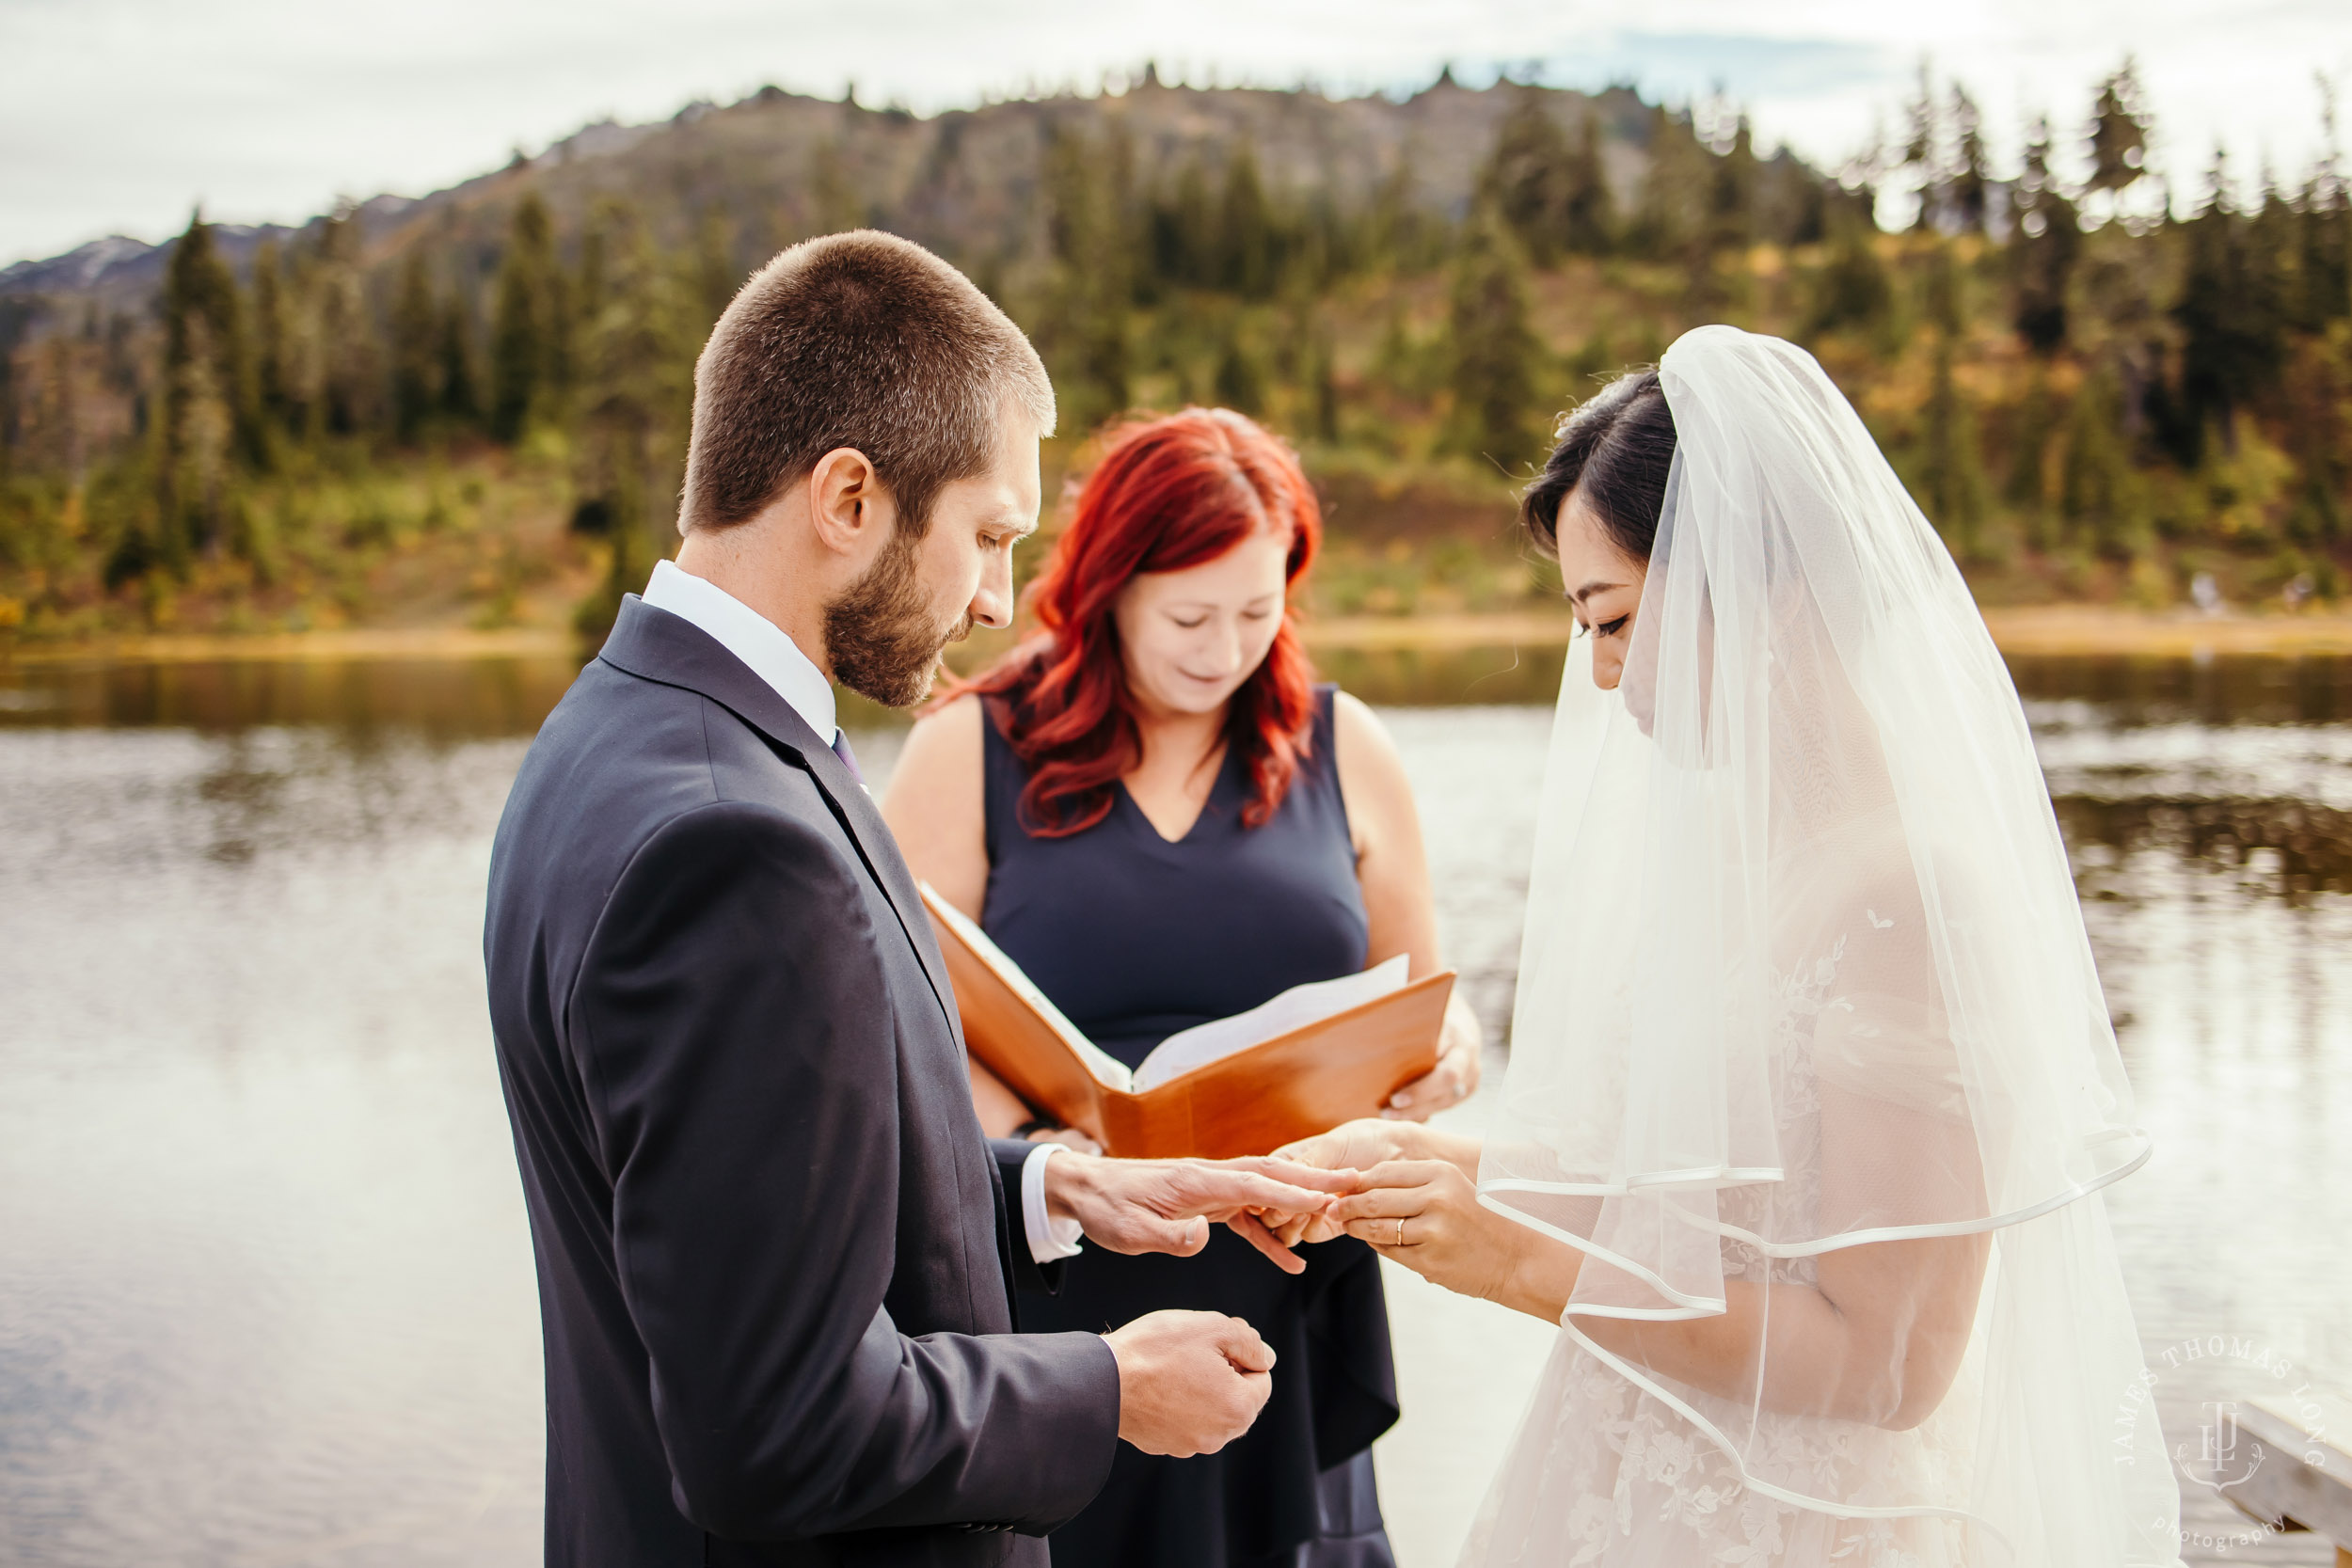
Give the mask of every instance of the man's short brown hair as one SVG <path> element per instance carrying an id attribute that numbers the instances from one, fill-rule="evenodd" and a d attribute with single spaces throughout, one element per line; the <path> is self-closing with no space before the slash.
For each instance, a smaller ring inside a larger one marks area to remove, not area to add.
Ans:
<path id="1" fill-rule="evenodd" d="M 918 537 L 944 485 L 986 472 L 994 456 L 1005 404 L 1012 402 L 1050 436 L 1056 417 L 1052 388 L 1041 362 L 1022 331 L 959 271 L 919 245 L 877 230 L 855 230 L 806 241 L 778 254 L 742 287 L 716 325 L 697 364 L 691 434 L 680 515 L 681 531 L 746 522 L 832 450 L 852 448 L 866 456 L 897 503 L 902 528 Z"/>

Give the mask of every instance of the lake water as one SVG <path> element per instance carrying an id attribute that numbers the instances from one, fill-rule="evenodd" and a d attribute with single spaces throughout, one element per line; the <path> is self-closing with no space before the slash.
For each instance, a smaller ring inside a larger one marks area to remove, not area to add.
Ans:
<path id="1" fill-rule="evenodd" d="M 520 1564 L 536 1560 L 541 1440 L 539 1350 L 529 1243 L 485 1025 L 477 945 L 489 834 L 530 733 L 571 674 L 560 662 L 0 669 L 0 1560 L 14 1564 Z M 2075 661 L 2018 666 L 2155 1159 L 2108 1196 L 2170 1439 L 2192 1451 L 2204 1402 L 2266 1389 L 2238 1347 L 2342 1388 L 2352 1381 L 2352 662 Z M 1558 656 L 1329 658 L 1334 673 L 1382 706 L 1420 791 L 1451 955 L 1493 1031 L 1508 1019 L 1529 832 Z M 1404 1568 L 1448 1563 L 1549 1331 L 1391 1274 L 1406 1420 L 1376 1450 Z M 2326 1562 L 2308 1535 L 2191 1546 L 2192 1560 Z M 2201 1537 L 2246 1534 L 2225 1503 L 2192 1491 L 2188 1513 Z M 854 738 L 871 774 L 887 771 L 898 736 L 871 714 Z M 2236 1347 L 2219 1357 L 2180 1349 L 2218 1334 Z"/>

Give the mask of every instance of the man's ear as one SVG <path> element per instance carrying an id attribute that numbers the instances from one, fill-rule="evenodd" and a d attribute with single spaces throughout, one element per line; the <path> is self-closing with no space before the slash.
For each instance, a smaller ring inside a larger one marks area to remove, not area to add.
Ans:
<path id="1" fill-rule="evenodd" d="M 827 452 L 814 465 L 806 482 L 812 527 L 818 541 L 827 548 L 846 557 L 863 558 L 871 554 L 894 531 L 896 520 L 896 503 L 867 456 L 854 449 L 844 447 Z"/>

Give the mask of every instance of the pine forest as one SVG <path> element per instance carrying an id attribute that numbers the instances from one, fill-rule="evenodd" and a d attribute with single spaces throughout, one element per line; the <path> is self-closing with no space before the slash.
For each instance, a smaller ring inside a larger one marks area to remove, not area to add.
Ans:
<path id="1" fill-rule="evenodd" d="M 695 357 L 711 323 L 750 270 L 794 240 L 865 224 L 906 234 L 958 262 L 1033 335 L 1056 377 L 1063 422 L 1047 453 L 1048 494 L 1085 464 L 1089 434 L 1127 412 L 1216 403 L 1256 414 L 1296 443 L 1326 500 L 1329 542 L 1309 608 L 1331 617 L 1537 610 L 1552 591 L 1512 532 L 1512 503 L 1561 410 L 1705 321 L 1782 334 L 1811 348 L 1854 401 L 1986 603 L 2095 602 L 2157 610 L 2202 597 L 2291 611 L 2352 591 L 2352 195 L 2331 150 L 2302 170 L 2248 169 L 2220 149 L 2194 169 L 2153 167 L 2156 119 L 2127 61 L 2079 104 L 1997 139 L 2021 150 L 2000 165 L 1970 92 L 1924 70 L 1897 138 L 1835 170 L 1760 151 L 1737 107 L 1444 77 L 1408 99 L 1164 86 L 1148 72 L 1116 92 L 1004 102 L 931 117 L 768 90 L 652 126 L 595 125 L 543 153 L 416 202 L 379 197 L 287 230 L 190 224 L 166 246 L 114 242 L 0 274 L 0 639 L 65 640 L 127 630 L 254 631 L 375 626 L 570 626 L 593 636 L 670 547 Z"/>

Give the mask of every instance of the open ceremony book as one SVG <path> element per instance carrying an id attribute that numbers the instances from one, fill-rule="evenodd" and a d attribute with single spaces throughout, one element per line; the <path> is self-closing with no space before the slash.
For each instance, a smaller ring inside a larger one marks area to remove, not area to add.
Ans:
<path id="1" fill-rule="evenodd" d="M 1254 1009 L 1170 1035 L 1133 1071 L 1085 1037 L 977 926 L 924 884 L 921 890 L 946 961 L 969 1049 L 1025 1101 L 1093 1136 L 1109 1154 L 1125 1157 L 1231 1157 L 1260 1154 L 1357 1117 L 1375 1115 L 1396 1088 L 1432 1069 L 1454 973 L 1449 970 L 1408 983 L 1406 958 L 1401 955 L 1359 974 L 1292 988 Z"/>

